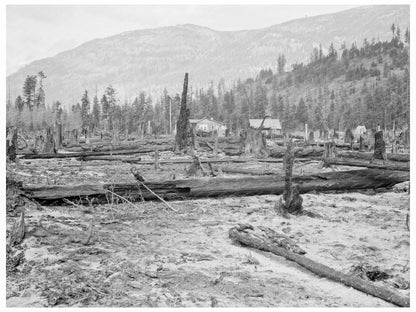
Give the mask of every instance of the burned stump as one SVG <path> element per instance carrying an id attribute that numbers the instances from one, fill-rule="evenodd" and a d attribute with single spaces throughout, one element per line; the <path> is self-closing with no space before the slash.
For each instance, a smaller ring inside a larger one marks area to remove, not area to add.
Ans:
<path id="1" fill-rule="evenodd" d="M 383 132 L 381 131 L 379 131 L 375 133 L 374 155 L 374 159 L 381 159 L 385 160 L 387 159 L 386 154 L 386 148 L 385 143 L 383 137 Z"/>
<path id="2" fill-rule="evenodd" d="M 7 129 L 6 149 L 6 153 L 7 157 L 9 160 L 14 162 L 16 159 L 16 152 L 18 143 L 17 142 L 18 136 L 16 127 L 12 129 Z"/>
<path id="3" fill-rule="evenodd" d="M 291 138 L 288 142 L 287 147 L 283 161 L 283 164 L 285 172 L 285 187 L 284 192 L 275 206 L 275 209 L 278 214 L 286 217 L 288 213 L 293 214 L 298 214 L 302 213 L 302 204 L 303 200 L 300 194 L 298 185 L 292 185 L 292 175 L 294 160 L 293 143 Z"/>

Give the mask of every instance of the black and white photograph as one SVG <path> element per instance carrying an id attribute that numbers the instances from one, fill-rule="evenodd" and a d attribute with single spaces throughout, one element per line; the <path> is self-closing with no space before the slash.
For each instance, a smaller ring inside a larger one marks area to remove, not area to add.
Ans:
<path id="1" fill-rule="evenodd" d="M 409 85 L 414 71 L 410 45 L 411 22 L 415 7 L 412 3 L 342 2 L 304 4 L 271 2 L 177 3 L 89 2 L 25 3 L 7 1 L 3 6 L 5 33 L 2 62 L 3 132 L 6 147 L 3 155 L 4 255 L 4 308 L 274 308 L 390 308 L 411 306 L 411 241 L 410 182 L 411 100 L 415 96 Z"/>

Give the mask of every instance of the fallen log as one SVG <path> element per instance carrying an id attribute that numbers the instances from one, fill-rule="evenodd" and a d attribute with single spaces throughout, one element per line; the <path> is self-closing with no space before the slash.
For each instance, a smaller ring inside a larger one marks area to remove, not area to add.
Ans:
<path id="1" fill-rule="evenodd" d="M 161 146 L 171 146 L 173 149 L 173 141 L 171 140 L 169 141 L 165 140 L 163 141 L 140 141 L 142 142 L 137 141 L 117 144 L 114 145 L 110 143 L 96 144 L 81 144 L 69 146 L 65 146 L 65 151 L 72 152 L 86 152 L 91 151 L 96 152 L 113 151 L 126 150 L 130 150 L 151 147 L 155 148 Z"/>
<path id="2" fill-rule="evenodd" d="M 352 158 L 356 158 L 369 160 L 373 159 L 373 157 L 374 153 L 370 152 L 360 152 L 342 151 L 338 151 L 337 154 L 338 157 Z M 393 161 L 404 162 L 409 162 L 410 160 L 410 155 L 408 154 L 395 154 L 387 153 L 386 156 L 387 156 L 387 160 Z"/>
<path id="3" fill-rule="evenodd" d="M 275 175 L 279 174 L 279 170 L 274 170 L 254 169 L 240 168 L 232 167 L 217 167 L 219 168 L 214 168 L 217 172 L 220 168 L 223 173 L 239 174 L 258 175 Z"/>
<path id="4" fill-rule="evenodd" d="M 88 152 L 70 153 L 48 154 L 30 154 L 32 155 L 27 154 L 20 157 L 20 159 L 40 159 L 63 158 L 79 157 L 98 156 L 121 155 L 138 154 L 149 153 L 154 152 L 154 148 L 150 147 L 141 148 L 132 150 L 120 150 L 106 151 Z M 160 151 L 172 151 L 174 147 L 170 146 L 162 146 L 157 149 Z"/>
<path id="5" fill-rule="evenodd" d="M 244 158 L 200 158 L 201 163 L 238 163 L 257 162 L 276 163 L 280 163 L 283 161 L 280 159 L 266 159 Z M 79 160 L 86 161 L 100 160 L 105 161 L 117 161 L 136 164 L 141 165 L 154 165 L 154 161 L 142 161 L 141 158 L 131 158 L 99 156 L 88 156 L 76 158 Z M 159 160 L 159 164 L 190 164 L 194 161 L 190 158 L 185 159 L 171 159 Z M 312 159 L 302 159 L 300 160 L 295 160 L 301 162 L 309 161 Z M 320 160 L 317 157 L 316 160 Z"/>
<path id="6" fill-rule="evenodd" d="M 363 167 L 379 169 L 387 170 L 391 170 L 410 171 L 410 167 L 409 163 L 399 162 L 384 162 L 376 161 L 370 162 L 363 160 L 356 160 L 341 158 L 330 158 L 325 161 L 329 165 L 339 165 L 348 166 Z"/>
<path id="7" fill-rule="evenodd" d="M 280 176 L 259 176 L 257 177 L 231 178 L 206 178 L 150 182 L 146 182 L 147 186 L 164 199 L 170 200 L 224 196 L 246 196 L 272 194 L 281 195 L 284 190 L 284 178 Z M 292 182 L 298 184 L 300 193 L 335 191 L 347 191 L 365 189 L 387 188 L 404 181 L 409 181 L 410 177 L 409 172 L 401 171 L 386 171 L 374 169 L 331 172 L 313 175 L 293 176 Z M 123 183 L 125 184 L 104 184 L 59 186 L 55 185 L 41 186 L 27 185 L 23 189 L 27 196 L 32 198 L 45 205 L 50 204 L 60 204 L 64 202 L 64 197 L 73 201 L 83 200 L 87 197 L 97 199 L 94 203 L 107 203 L 106 194 L 108 189 L 117 194 L 132 201 L 149 200 L 156 200 L 155 196 L 143 189 L 139 189 L 136 184 Z"/>
<path id="8" fill-rule="evenodd" d="M 288 248 L 281 247 L 281 245 L 275 242 L 274 237 L 270 237 L 269 232 L 272 229 L 261 227 L 254 227 L 250 225 L 240 225 L 229 230 L 229 237 L 234 240 L 246 246 L 269 252 L 287 259 L 296 263 L 317 275 L 354 288 L 365 293 L 384 300 L 398 306 L 405 307 L 410 307 L 410 298 L 397 293 L 388 289 L 376 286 L 367 281 L 335 270 L 325 265 L 315 261 L 303 255 L 294 252 Z"/>
<path id="9" fill-rule="evenodd" d="M 293 149 L 295 158 L 296 158 L 319 157 L 323 155 L 325 148 L 321 147 L 296 147 L 294 148 Z M 286 150 L 286 148 L 275 148 L 270 151 L 269 156 L 269 157 L 278 158 L 283 158 L 285 154 Z"/>

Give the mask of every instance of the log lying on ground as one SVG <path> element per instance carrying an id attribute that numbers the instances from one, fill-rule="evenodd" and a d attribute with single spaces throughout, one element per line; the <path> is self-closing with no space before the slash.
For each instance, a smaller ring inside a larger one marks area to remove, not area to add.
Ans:
<path id="1" fill-rule="evenodd" d="M 296 158 L 317 157 L 321 157 L 323 153 L 326 150 L 322 147 L 295 147 L 293 149 L 295 157 Z M 275 158 L 283 158 L 285 154 L 286 150 L 286 148 L 281 148 L 277 147 L 279 148 L 275 148 L 270 151 L 269 156 Z"/>
<path id="2" fill-rule="evenodd" d="M 369 160 L 373 159 L 374 153 L 372 152 L 360 152 L 342 151 L 338 151 L 336 155 L 340 157 L 351 158 L 356 158 Z M 393 154 L 387 153 L 386 156 L 387 156 L 387 160 L 393 161 L 404 162 L 409 162 L 410 160 L 410 155 L 408 154 Z"/>
<path id="3" fill-rule="evenodd" d="M 104 152 L 105 151 L 128 150 L 151 147 L 155 148 L 161 146 L 170 146 L 173 148 L 174 143 L 172 138 L 168 140 L 166 139 L 157 139 L 153 140 L 145 140 L 122 143 L 114 145 L 110 143 L 102 142 L 104 143 L 88 144 L 82 144 L 68 146 L 64 149 L 69 152 L 73 152 L 100 151 Z"/>
<path id="4" fill-rule="evenodd" d="M 80 157 L 97 156 L 121 155 L 137 154 L 148 153 L 154 152 L 154 148 L 150 147 L 141 148 L 132 150 L 119 150 L 107 151 L 87 152 L 71 153 L 49 154 L 40 154 L 24 155 L 19 159 L 39 159 L 62 158 Z M 168 145 L 164 146 L 157 147 L 159 151 L 172 151 L 173 147 Z"/>
<path id="5" fill-rule="evenodd" d="M 347 166 L 364 167 L 378 169 L 389 170 L 393 170 L 410 171 L 410 164 L 402 162 L 394 162 L 388 161 L 384 162 L 380 161 L 375 161 L 371 162 L 364 160 L 357 159 L 333 158 L 328 158 L 325 162 L 329 165 L 340 165 Z"/>
<path id="6" fill-rule="evenodd" d="M 154 161 L 147 161 L 140 158 L 117 157 L 117 156 L 92 156 L 78 157 L 77 160 L 88 161 L 116 161 L 141 165 L 154 165 Z M 254 162 L 277 163 L 281 163 L 283 159 L 267 159 L 245 158 L 230 158 L 226 157 L 224 158 L 201 158 L 201 163 L 241 163 Z M 159 160 L 159 164 L 190 164 L 194 161 L 190 158 L 185 159 L 171 159 Z M 305 159 L 298 159 L 294 162 L 305 162 L 310 161 L 314 158 Z M 316 156 L 315 160 L 317 161 L 320 159 Z"/>
<path id="7" fill-rule="evenodd" d="M 271 229 L 260 227 L 255 227 L 248 225 L 240 225 L 229 230 L 229 237 L 235 241 L 239 242 L 244 245 L 261 250 L 270 252 L 274 254 L 285 258 L 296 263 L 321 277 L 327 278 L 332 280 L 354 288 L 365 293 L 402 307 L 410 307 L 410 298 L 401 295 L 388 289 L 376 286 L 369 282 L 364 280 L 335 270 L 327 266 L 317 262 L 303 255 L 294 252 L 288 248 L 284 248 L 279 244 L 275 242 L 274 237 L 270 237 L 269 232 Z"/>
<path id="8" fill-rule="evenodd" d="M 246 196 L 272 194 L 281 195 L 284 190 L 284 178 L 280 176 L 260 176 L 256 177 L 232 178 L 206 178 L 152 182 L 144 182 L 147 186 L 164 199 L 169 200 L 210 197 L 225 196 Z M 401 171 L 386 171 L 374 169 L 342 171 L 303 176 L 293 176 L 293 183 L 299 184 L 299 193 L 334 191 L 348 191 L 360 189 L 371 189 L 391 187 L 400 182 L 409 181 L 410 177 L 409 172 Z M 42 204 L 59 204 L 64 203 L 64 197 L 73 201 L 83 200 L 87 197 L 97 199 L 95 203 L 107 203 L 106 195 L 108 189 L 115 193 L 132 201 L 141 201 L 142 197 L 146 200 L 156 200 L 155 196 L 143 188 L 139 189 L 136 184 L 104 184 L 65 186 L 25 186 L 23 189 L 28 197 L 31 197 Z"/>
<path id="9" fill-rule="evenodd" d="M 233 167 L 227 166 L 229 167 L 222 167 L 224 166 L 216 168 L 215 169 L 217 172 L 219 168 L 220 170 L 225 173 L 238 174 L 258 175 L 275 175 L 279 174 L 279 170 L 273 170 L 257 169 L 253 169 L 241 168 Z"/>

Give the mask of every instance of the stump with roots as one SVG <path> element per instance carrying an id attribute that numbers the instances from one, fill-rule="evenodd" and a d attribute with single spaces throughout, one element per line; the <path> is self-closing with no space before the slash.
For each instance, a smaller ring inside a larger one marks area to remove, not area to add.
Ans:
<path id="1" fill-rule="evenodd" d="M 285 154 L 283 161 L 283 165 L 285 170 L 285 189 L 283 195 L 279 199 L 275 206 L 275 209 L 278 214 L 285 217 L 288 217 L 288 214 L 293 214 L 295 215 L 300 214 L 304 211 L 302 206 L 303 200 L 300 194 L 298 185 L 292 185 L 292 175 L 294 159 L 293 143 L 291 138 L 288 142 Z"/>

